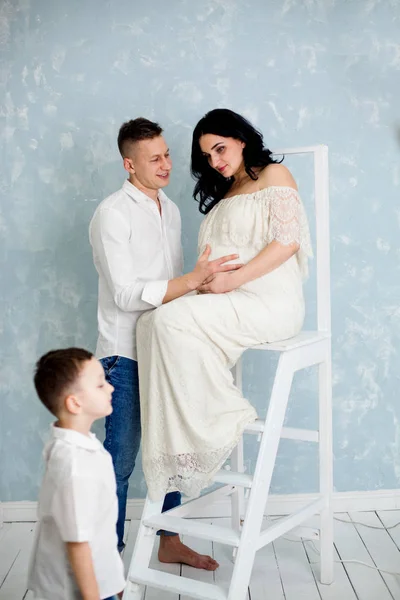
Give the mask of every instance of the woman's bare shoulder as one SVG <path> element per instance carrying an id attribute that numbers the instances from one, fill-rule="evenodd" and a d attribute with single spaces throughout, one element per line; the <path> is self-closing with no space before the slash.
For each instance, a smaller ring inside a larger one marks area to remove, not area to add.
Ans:
<path id="1" fill-rule="evenodd" d="M 284 186 L 291 187 L 297 190 L 297 185 L 291 173 L 287 167 L 282 164 L 274 163 L 269 165 L 262 170 L 259 175 L 259 182 L 261 188 L 265 188 L 271 186 Z"/>

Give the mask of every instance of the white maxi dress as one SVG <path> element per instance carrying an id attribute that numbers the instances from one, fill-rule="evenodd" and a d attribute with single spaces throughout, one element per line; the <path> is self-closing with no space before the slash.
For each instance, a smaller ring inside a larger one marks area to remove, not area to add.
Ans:
<path id="1" fill-rule="evenodd" d="M 290 338 L 301 330 L 304 318 L 304 303 L 302 283 L 307 274 L 307 260 L 312 254 L 307 218 L 299 195 L 292 187 L 272 186 L 256 192 L 229 197 L 220 201 L 205 217 L 199 232 L 199 255 L 209 243 L 212 251 L 210 260 L 233 253 L 239 254 L 238 262 L 247 263 L 274 239 L 284 245 L 296 242 L 300 245 L 299 251 L 275 270 L 229 293 L 187 295 L 144 314 L 139 320 L 137 330 L 142 433 L 143 468 L 151 500 L 161 500 L 165 493 L 177 490 L 190 497 L 196 497 L 211 481 L 238 442 L 246 425 L 258 418 L 255 409 L 235 386 L 230 370 L 245 350 L 257 344 Z"/>

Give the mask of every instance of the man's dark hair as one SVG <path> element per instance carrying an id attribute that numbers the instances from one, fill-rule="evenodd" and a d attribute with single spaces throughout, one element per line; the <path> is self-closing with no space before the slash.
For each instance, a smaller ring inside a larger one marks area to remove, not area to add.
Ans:
<path id="1" fill-rule="evenodd" d="M 160 135 L 163 131 L 161 127 L 156 123 L 142 117 L 140 117 L 133 120 L 123 123 L 119 130 L 118 139 L 118 147 L 122 157 L 125 158 L 129 152 L 130 148 L 133 143 L 147 139 L 152 139 Z"/>
<path id="2" fill-rule="evenodd" d="M 56 416 L 58 416 L 64 399 L 76 382 L 82 370 L 84 363 L 92 359 L 93 354 L 85 349 L 71 347 L 73 348 L 53 350 L 42 356 L 37 362 L 34 377 L 34 384 L 39 398 L 49 411 Z"/>

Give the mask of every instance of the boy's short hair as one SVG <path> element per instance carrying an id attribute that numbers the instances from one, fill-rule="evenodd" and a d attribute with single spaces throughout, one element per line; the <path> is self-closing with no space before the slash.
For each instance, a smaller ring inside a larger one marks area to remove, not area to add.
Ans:
<path id="1" fill-rule="evenodd" d="M 66 349 L 52 350 L 41 357 L 36 364 L 36 368 L 34 376 L 34 383 L 38 396 L 46 408 L 53 414 L 58 417 L 64 399 L 76 382 L 81 372 L 84 363 L 94 358 L 92 353 L 84 349 L 72 347 Z"/>
<path id="2" fill-rule="evenodd" d="M 122 157 L 125 158 L 129 152 L 130 148 L 133 143 L 147 139 L 152 139 L 161 135 L 163 129 L 156 123 L 142 117 L 140 117 L 133 120 L 123 123 L 119 130 L 118 139 L 118 147 Z"/>

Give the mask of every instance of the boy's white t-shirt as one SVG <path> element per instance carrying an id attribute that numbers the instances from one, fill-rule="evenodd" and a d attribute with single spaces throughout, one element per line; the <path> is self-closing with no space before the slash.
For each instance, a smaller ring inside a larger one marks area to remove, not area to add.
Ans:
<path id="1" fill-rule="evenodd" d="M 92 554 L 93 563 L 101 599 L 115 595 L 124 589 L 125 583 L 123 564 L 117 548 L 116 524 L 118 513 L 115 476 L 111 457 L 94 435 L 87 436 L 70 429 L 63 429 L 52 425 L 52 438 L 46 446 L 44 452 L 46 468 L 39 499 L 38 512 L 39 521 L 31 563 L 28 584 L 28 588 L 34 592 L 35 598 L 42 600 L 77 600 L 81 597 L 71 570 L 65 547 L 65 542 L 89 542 Z"/>

